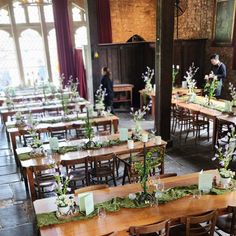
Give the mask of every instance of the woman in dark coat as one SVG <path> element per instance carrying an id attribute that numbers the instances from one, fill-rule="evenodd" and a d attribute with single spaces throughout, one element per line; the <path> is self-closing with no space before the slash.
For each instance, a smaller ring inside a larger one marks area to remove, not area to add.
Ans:
<path id="1" fill-rule="evenodd" d="M 106 93 L 104 101 L 106 111 L 107 110 L 109 109 L 113 114 L 113 100 L 114 96 L 113 87 L 113 82 L 110 77 L 111 75 L 110 71 L 108 67 L 103 67 L 101 72 L 102 74 L 101 84 L 103 89 L 106 89 Z"/>

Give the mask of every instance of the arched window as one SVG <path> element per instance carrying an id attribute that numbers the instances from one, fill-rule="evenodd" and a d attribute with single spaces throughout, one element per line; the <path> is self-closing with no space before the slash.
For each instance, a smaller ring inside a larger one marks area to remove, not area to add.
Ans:
<path id="1" fill-rule="evenodd" d="M 27 29 L 21 33 L 20 42 L 20 46 L 21 52 L 24 71 L 24 75 L 26 79 L 26 84 L 31 85 L 36 81 L 47 81 L 48 79 L 48 75 L 45 61 L 44 56 L 44 50 L 42 38 L 38 32 L 36 31 L 31 29 Z"/>
<path id="2" fill-rule="evenodd" d="M 8 10 L 4 9 L 0 9 L 0 24 L 10 24 L 10 19 Z"/>
<path id="3" fill-rule="evenodd" d="M 49 79 L 57 83 L 59 76 L 59 67 L 58 62 L 57 47 L 52 4 L 47 4 L 43 6 L 38 5 L 23 5 L 20 0 L 9 1 L 9 4 L 0 9 L 0 88 L 9 84 L 15 85 L 19 85 L 23 83 L 27 85 L 31 85 L 36 81 L 44 81 Z M 68 6 L 69 12 L 73 21 L 72 27 L 75 47 L 81 47 L 87 44 L 87 36 L 85 10 L 72 1 L 70 1 Z M 9 15 L 10 11 L 14 15 Z"/>
<path id="4" fill-rule="evenodd" d="M 0 89 L 2 89 L 7 86 L 10 85 L 19 85 L 19 81 L 20 82 L 18 69 L 16 56 L 13 38 L 11 37 L 9 33 L 3 30 L 0 30 Z"/>
<path id="5" fill-rule="evenodd" d="M 79 48 L 83 46 L 88 44 L 87 39 L 87 30 L 86 26 L 81 26 L 83 27 L 78 28 L 75 33 L 75 42 L 76 48 Z"/>
<path id="6" fill-rule="evenodd" d="M 59 69 L 58 56 L 57 49 L 56 34 L 55 29 L 51 29 L 53 30 L 50 30 L 48 35 L 49 49 L 51 65 L 52 70 L 53 82 L 57 84 L 57 78 L 59 78 Z"/>

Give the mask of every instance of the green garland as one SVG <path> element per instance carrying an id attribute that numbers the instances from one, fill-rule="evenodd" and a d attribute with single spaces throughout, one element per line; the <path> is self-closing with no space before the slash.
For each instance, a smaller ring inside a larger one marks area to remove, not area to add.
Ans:
<path id="1" fill-rule="evenodd" d="M 117 197 L 105 202 L 101 203 L 95 205 L 95 209 L 90 215 L 86 216 L 83 212 L 78 216 L 72 217 L 68 219 L 60 220 L 57 217 L 55 212 L 45 213 L 35 215 L 37 219 L 37 224 L 39 228 L 41 227 L 69 222 L 72 222 L 81 220 L 85 220 L 96 216 L 99 208 L 104 208 L 108 212 L 116 212 L 123 208 L 129 209 L 131 208 L 135 209 L 148 207 L 151 205 L 147 202 L 143 203 L 139 203 L 138 198 L 139 193 L 136 194 L 136 199 L 132 200 L 127 197 L 121 198 L 122 197 Z M 188 196 L 194 193 L 198 189 L 198 185 L 193 185 L 189 186 L 184 186 L 176 187 L 168 189 L 158 197 L 158 204 L 164 204 L 169 202 L 175 200 Z M 216 189 L 217 188 L 212 188 L 209 194 L 214 195 L 220 195 L 232 191 L 231 189 L 226 190 Z"/>
<path id="2" fill-rule="evenodd" d="M 109 147 L 119 145 L 124 143 L 127 141 L 122 141 L 118 139 L 114 139 L 116 140 L 112 140 L 100 142 L 94 142 L 94 146 L 90 148 L 87 148 L 85 144 L 81 146 L 76 145 L 72 146 L 66 146 L 60 147 L 58 151 L 57 152 L 62 155 L 69 152 L 73 152 L 81 150 L 85 150 L 96 149 Z M 22 161 L 32 159 L 32 155 L 31 157 L 30 153 L 23 153 L 18 155 L 19 160 Z"/>

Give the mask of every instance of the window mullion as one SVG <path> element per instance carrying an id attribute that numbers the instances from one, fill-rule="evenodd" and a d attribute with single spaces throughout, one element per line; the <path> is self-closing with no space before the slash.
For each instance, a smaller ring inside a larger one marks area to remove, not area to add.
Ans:
<path id="1" fill-rule="evenodd" d="M 19 37 L 16 26 L 15 18 L 13 8 L 13 4 L 12 1 L 9 5 L 9 10 L 11 22 L 12 30 L 13 37 L 16 51 L 17 61 L 19 71 L 20 75 L 20 79 L 23 85 L 25 85 L 25 80 L 23 68 L 22 57 L 20 47 L 19 41 Z"/>
<path id="2" fill-rule="evenodd" d="M 52 81 L 52 73 L 50 57 L 49 48 L 47 33 L 47 28 L 46 24 L 45 19 L 43 8 L 43 6 L 41 6 L 39 7 L 40 11 L 40 16 L 42 36 L 44 47 L 45 56 L 46 60 L 47 67 L 49 79 L 49 81 Z"/>

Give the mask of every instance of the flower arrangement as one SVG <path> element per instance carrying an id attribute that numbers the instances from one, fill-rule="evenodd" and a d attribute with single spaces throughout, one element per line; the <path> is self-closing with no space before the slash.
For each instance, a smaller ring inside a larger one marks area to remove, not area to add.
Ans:
<path id="1" fill-rule="evenodd" d="M 196 68 L 193 62 L 191 66 L 190 66 L 188 71 L 186 71 L 186 74 L 188 75 L 184 76 L 184 77 L 187 83 L 187 85 L 189 92 L 187 93 L 191 94 L 195 94 L 194 90 L 196 87 L 196 80 L 192 78 L 196 75 L 196 74 L 199 69 L 199 67 Z"/>
<path id="2" fill-rule="evenodd" d="M 230 84 L 229 82 L 229 89 L 233 104 L 236 105 L 236 89 L 231 82 Z"/>
<path id="3" fill-rule="evenodd" d="M 16 126 L 24 126 L 25 124 L 24 117 L 20 111 L 19 111 L 17 112 L 16 112 L 15 116 L 16 122 Z"/>
<path id="4" fill-rule="evenodd" d="M 41 153 L 43 150 L 41 148 L 43 144 L 39 137 L 39 135 L 37 131 L 36 126 L 38 125 L 37 121 L 33 120 L 31 114 L 30 115 L 28 121 L 28 125 L 27 123 L 28 128 L 28 132 L 32 138 L 32 140 L 31 147 L 33 148 L 33 152 L 41 152 L 37 154 L 43 154 Z"/>
<path id="5" fill-rule="evenodd" d="M 135 123 L 134 134 L 134 138 L 138 140 L 142 139 L 141 138 L 141 133 L 142 129 L 140 123 L 140 122 L 145 120 L 144 117 L 148 111 L 150 111 L 152 104 L 151 99 L 149 103 L 149 104 L 145 106 L 143 106 L 143 109 L 140 109 L 136 111 L 134 111 L 134 108 L 131 108 L 131 112 L 130 113 L 134 123 Z"/>
<path id="6" fill-rule="evenodd" d="M 62 108 L 64 114 L 63 114 L 65 117 L 66 119 L 66 116 L 69 112 L 68 108 L 69 98 L 65 93 L 64 95 L 64 88 L 63 90 L 65 78 L 64 74 L 62 74 L 59 81 L 60 81 L 59 89 L 58 90 L 59 94 L 59 98 L 61 102 Z"/>
<path id="7" fill-rule="evenodd" d="M 95 104 L 96 102 L 95 106 L 98 111 L 104 111 L 105 109 L 104 101 L 106 93 L 106 89 L 104 89 L 103 90 L 102 85 L 101 83 L 98 89 L 95 94 Z"/>
<path id="8" fill-rule="evenodd" d="M 221 177 L 224 178 L 232 178 L 235 176 L 235 172 L 234 172 L 229 169 L 229 166 L 231 162 L 236 156 L 236 137 L 235 128 L 234 126 L 230 126 L 231 132 L 228 132 L 226 136 L 227 137 L 221 138 L 223 139 L 219 141 L 227 141 L 227 144 L 223 145 L 217 145 L 215 146 L 216 150 L 215 156 L 211 159 L 214 161 L 217 161 L 219 166 L 219 172 Z"/>
<path id="9" fill-rule="evenodd" d="M 75 81 L 74 81 L 72 76 L 70 76 L 67 86 L 68 86 L 70 92 L 72 93 L 71 98 L 72 100 L 76 100 L 77 98 L 78 96 L 79 98 L 78 85 L 79 83 L 77 77 Z"/>
<path id="10" fill-rule="evenodd" d="M 151 92 L 152 92 L 153 89 L 152 86 L 151 82 L 153 78 L 154 74 L 154 69 L 150 69 L 147 65 L 147 70 L 146 72 L 142 74 L 142 77 L 144 81 L 145 85 L 145 94 L 147 94 Z"/>
<path id="11" fill-rule="evenodd" d="M 92 140 L 94 136 L 94 131 L 92 125 L 90 121 L 89 112 L 87 108 L 87 117 L 86 117 L 84 129 L 85 129 L 85 136 L 87 140 L 88 138 L 88 142 L 85 144 L 86 148 L 89 148 L 94 146 L 95 144 Z"/>
<path id="12" fill-rule="evenodd" d="M 5 88 L 4 91 L 6 97 L 14 97 L 16 94 L 15 88 L 11 87 L 9 87 L 9 86 Z"/>
<path id="13" fill-rule="evenodd" d="M 140 201 L 142 201 L 151 200 L 152 196 L 149 194 L 148 193 L 148 186 L 147 184 L 149 173 L 151 173 L 154 168 L 157 167 L 160 162 L 161 158 L 157 158 L 153 159 L 152 157 L 154 152 L 155 153 L 159 151 L 158 150 L 157 148 L 153 148 L 153 149 L 149 151 L 146 154 L 144 150 L 144 160 L 142 161 L 138 161 L 134 163 L 134 168 L 135 170 L 138 174 L 140 178 L 140 182 L 143 189 L 143 191 L 140 197 Z"/>
<path id="14" fill-rule="evenodd" d="M 57 196 L 56 200 L 56 204 L 58 208 L 59 213 L 62 215 L 66 215 L 70 214 L 70 209 L 73 208 L 74 204 L 74 199 L 72 198 L 70 198 L 66 195 L 69 190 L 70 192 L 70 188 L 68 188 L 70 180 L 68 177 L 68 175 L 65 179 L 64 177 L 59 175 L 55 175 L 56 185 L 56 189 L 55 189 Z"/>
<path id="15" fill-rule="evenodd" d="M 178 75 L 180 69 L 179 65 L 175 65 L 177 66 L 173 65 L 172 68 L 172 87 L 176 86 L 175 85 L 176 80 L 176 76 Z"/>
<path id="16" fill-rule="evenodd" d="M 218 83 L 217 75 L 216 77 L 212 71 L 210 74 L 205 76 L 206 83 L 204 88 L 204 92 L 206 92 L 208 101 L 208 105 L 210 105 L 210 102 L 213 97 L 215 97 L 215 92 L 218 86 L 219 81 Z"/>

